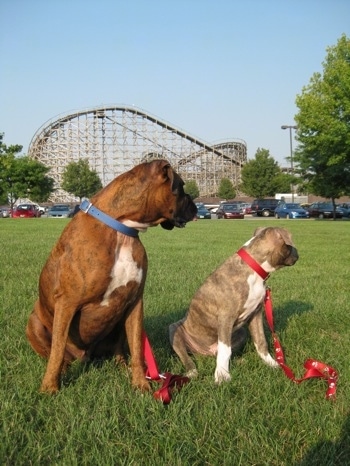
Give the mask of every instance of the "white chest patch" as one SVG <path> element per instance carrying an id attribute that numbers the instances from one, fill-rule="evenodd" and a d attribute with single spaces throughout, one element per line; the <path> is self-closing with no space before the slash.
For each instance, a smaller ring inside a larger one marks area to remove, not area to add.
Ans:
<path id="1" fill-rule="evenodd" d="M 265 295 L 265 288 L 264 281 L 259 277 L 257 273 L 252 273 L 247 279 L 249 290 L 247 299 L 244 305 L 244 312 L 240 315 L 239 320 L 241 322 L 246 320 L 252 312 L 254 312 L 259 304 L 263 299 Z"/>
<path id="2" fill-rule="evenodd" d="M 118 288 L 122 286 L 126 286 L 130 281 L 134 281 L 138 283 L 141 283 L 143 272 L 142 268 L 138 268 L 137 264 L 134 260 L 132 256 L 132 251 L 130 247 L 117 247 L 115 253 L 115 261 L 111 271 L 111 280 L 103 297 L 101 304 L 103 306 L 108 306 L 110 297 L 113 291 Z"/>

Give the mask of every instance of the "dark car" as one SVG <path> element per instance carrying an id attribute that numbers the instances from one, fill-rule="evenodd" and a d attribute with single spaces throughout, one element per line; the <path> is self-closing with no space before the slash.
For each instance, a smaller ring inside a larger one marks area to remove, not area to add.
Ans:
<path id="1" fill-rule="evenodd" d="M 280 202 L 276 209 L 275 210 L 275 218 L 279 219 L 280 218 L 294 219 L 301 218 L 309 218 L 309 212 L 301 207 L 300 204 L 296 203 L 290 203 Z"/>
<path id="2" fill-rule="evenodd" d="M 241 204 L 229 203 L 222 203 L 218 209 L 216 213 L 217 218 L 220 219 L 244 219 L 244 215 L 243 210 Z"/>
<path id="3" fill-rule="evenodd" d="M 350 203 L 344 203 L 337 205 L 337 210 L 341 211 L 343 215 L 343 218 L 350 218 Z"/>
<path id="4" fill-rule="evenodd" d="M 255 212 L 257 216 L 261 216 L 265 217 L 274 216 L 276 207 L 277 207 L 280 201 L 277 199 L 271 198 L 267 198 L 265 199 L 255 199 L 252 204 L 251 206 L 251 210 Z"/>
<path id="5" fill-rule="evenodd" d="M 310 205 L 307 210 L 309 211 L 310 217 L 319 218 L 321 219 L 326 218 L 333 218 L 333 205 L 332 203 L 322 202 L 315 202 Z M 338 209 L 337 208 L 335 212 L 336 214 L 336 218 L 341 218 L 343 217 L 343 213 Z"/>
<path id="6" fill-rule="evenodd" d="M 211 214 L 209 210 L 203 205 L 197 205 L 197 218 L 200 219 L 211 219 Z"/>
<path id="7" fill-rule="evenodd" d="M 13 210 L 12 214 L 12 218 L 37 218 L 41 216 L 41 214 L 38 208 L 35 204 L 20 204 Z"/>

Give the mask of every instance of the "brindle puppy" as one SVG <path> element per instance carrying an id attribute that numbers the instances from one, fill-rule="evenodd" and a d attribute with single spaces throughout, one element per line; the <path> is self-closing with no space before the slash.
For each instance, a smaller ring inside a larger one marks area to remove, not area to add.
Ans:
<path id="1" fill-rule="evenodd" d="M 215 382 L 230 380 L 229 367 L 229 362 L 233 348 L 239 347 L 244 338 L 243 325 L 248 322 L 250 332 L 258 354 L 267 364 L 273 367 L 279 366 L 269 353 L 263 328 L 262 307 L 265 295 L 265 283 L 263 278 L 256 272 L 236 253 L 229 258 L 215 271 L 208 277 L 193 297 L 188 311 L 185 317 L 169 327 L 170 342 L 184 365 L 187 372 L 186 376 L 192 377 L 197 375 L 197 368 L 188 353 L 216 356 Z M 298 254 L 289 232 L 281 228 L 260 228 L 255 231 L 253 238 L 246 243 L 243 247 L 261 266 L 266 272 L 270 273 L 282 267 L 293 265 L 298 259 Z"/>

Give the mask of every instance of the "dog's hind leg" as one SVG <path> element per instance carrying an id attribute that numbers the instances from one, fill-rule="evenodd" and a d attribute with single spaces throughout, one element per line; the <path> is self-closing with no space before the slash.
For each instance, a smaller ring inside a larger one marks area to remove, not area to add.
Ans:
<path id="1" fill-rule="evenodd" d="M 169 326 L 169 337 L 171 345 L 179 357 L 183 364 L 185 368 L 186 372 L 186 376 L 192 378 L 196 377 L 198 374 L 195 364 L 191 358 L 188 353 L 186 344 L 183 333 L 182 320 L 181 321 L 174 323 Z"/>
<path id="2" fill-rule="evenodd" d="M 269 366 L 275 368 L 280 366 L 274 358 L 270 355 L 264 332 L 263 323 L 262 308 L 253 317 L 249 324 L 249 330 L 256 349 L 258 354 L 263 361 Z"/>
<path id="3" fill-rule="evenodd" d="M 26 335 L 29 342 L 33 349 L 41 356 L 47 359 L 49 357 L 51 348 L 51 335 L 44 325 L 42 323 L 34 310 L 29 318 L 26 329 Z"/>
<path id="4" fill-rule="evenodd" d="M 73 317 L 75 312 L 75 306 L 71 304 L 69 306 L 61 300 L 57 301 L 55 307 L 55 312 L 53 324 L 51 350 L 45 374 L 39 391 L 49 393 L 56 393 L 59 389 L 61 373 L 65 365 L 64 359 L 69 329 Z"/>
<path id="5" fill-rule="evenodd" d="M 26 335 L 29 342 L 34 351 L 47 360 L 50 355 L 51 350 L 52 336 L 50 332 L 41 321 L 35 309 L 40 305 L 37 302 L 34 310 L 31 314 L 28 321 L 26 329 Z M 64 372 L 71 362 L 77 358 L 82 359 L 86 351 L 79 350 L 71 345 L 67 345 L 65 349 L 63 366 L 61 371 Z"/>

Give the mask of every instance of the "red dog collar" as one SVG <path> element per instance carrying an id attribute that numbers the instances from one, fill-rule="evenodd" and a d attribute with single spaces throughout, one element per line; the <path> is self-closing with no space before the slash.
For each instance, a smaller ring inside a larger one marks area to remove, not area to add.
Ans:
<path id="1" fill-rule="evenodd" d="M 237 251 L 237 253 L 242 259 L 245 262 L 264 280 L 265 280 L 269 277 L 269 273 L 265 271 L 255 259 L 244 249 L 241 249 Z"/>

